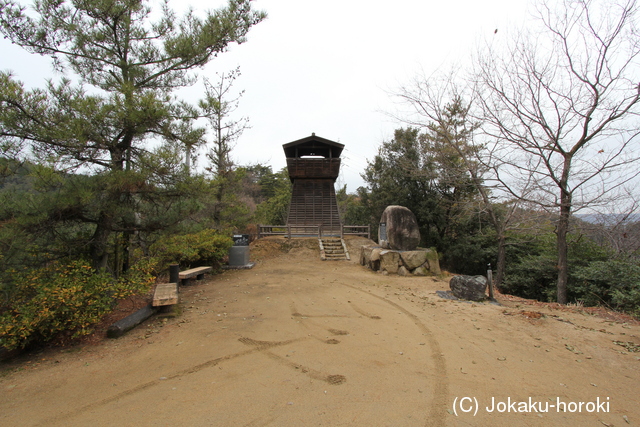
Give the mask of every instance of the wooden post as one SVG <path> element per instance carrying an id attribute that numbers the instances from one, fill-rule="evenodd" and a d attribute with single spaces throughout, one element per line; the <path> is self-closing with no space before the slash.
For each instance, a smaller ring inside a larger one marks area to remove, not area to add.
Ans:
<path id="1" fill-rule="evenodd" d="M 179 265 L 177 264 L 172 264 L 170 265 L 169 266 L 169 282 L 172 283 L 179 283 Z"/>
<path id="2" fill-rule="evenodd" d="M 487 277 L 489 289 L 489 298 L 494 301 L 493 282 L 492 273 L 491 264 L 488 264 Z"/>

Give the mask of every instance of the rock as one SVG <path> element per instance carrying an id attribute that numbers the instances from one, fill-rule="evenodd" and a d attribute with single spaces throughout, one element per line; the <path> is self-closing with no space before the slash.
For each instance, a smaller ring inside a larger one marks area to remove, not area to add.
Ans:
<path id="1" fill-rule="evenodd" d="M 439 264 L 439 259 L 437 251 L 431 249 L 427 249 L 426 252 L 427 258 L 427 262 L 422 265 L 429 269 L 430 272 L 435 275 L 441 275 L 441 270 Z"/>
<path id="2" fill-rule="evenodd" d="M 450 281 L 450 288 L 454 296 L 462 299 L 474 301 L 480 301 L 485 299 L 485 290 L 487 286 L 487 279 L 483 276 L 468 276 L 462 275 L 452 277 Z"/>
<path id="3" fill-rule="evenodd" d="M 366 266 L 375 271 L 379 270 L 380 266 L 380 254 L 381 248 L 376 246 L 370 246 L 364 245 L 361 247 L 360 264 Z"/>
<path id="4" fill-rule="evenodd" d="M 361 245 L 360 256 L 360 264 L 364 266 L 368 266 L 370 258 L 371 249 L 373 249 L 369 246 L 363 245 L 362 247 Z"/>
<path id="5" fill-rule="evenodd" d="M 401 257 L 404 264 L 408 270 L 413 270 L 419 267 L 427 262 L 427 254 L 426 250 L 416 250 L 414 251 L 407 251 L 400 253 Z"/>
<path id="6" fill-rule="evenodd" d="M 367 246 L 363 245 L 360 249 L 360 257 L 359 259 L 360 265 L 366 266 L 368 263 L 368 257 L 370 253 L 367 248 Z"/>
<path id="7" fill-rule="evenodd" d="M 373 270 L 376 271 L 380 270 L 380 248 L 375 249 L 377 250 L 372 251 L 371 256 L 370 263 L 369 261 L 368 267 Z"/>
<path id="8" fill-rule="evenodd" d="M 400 276 L 410 276 L 411 274 L 411 272 L 404 266 L 400 266 L 398 269 L 397 274 Z"/>
<path id="9" fill-rule="evenodd" d="M 411 251 L 415 249 L 420 241 L 420 234 L 418 225 L 414 214 L 408 208 L 396 205 L 391 205 L 386 208 L 381 216 L 380 223 L 384 225 L 384 230 L 381 225 L 379 235 L 379 244 L 384 248 L 405 251 Z"/>
<path id="10" fill-rule="evenodd" d="M 430 272 L 429 273 L 429 269 L 423 266 L 420 266 L 412 271 L 412 274 L 415 276 L 428 276 Z"/>
<path id="11" fill-rule="evenodd" d="M 399 253 L 395 251 L 389 250 L 381 250 L 380 253 L 380 270 L 385 271 L 390 274 L 395 274 L 398 272 L 400 257 Z"/>
<path id="12" fill-rule="evenodd" d="M 430 249 L 423 249 L 412 251 L 406 251 L 402 252 L 388 249 L 384 249 L 376 245 L 364 245 L 360 247 L 360 264 L 366 266 L 375 271 L 384 270 L 386 273 L 406 275 L 408 276 L 417 275 L 423 276 L 440 274 L 440 271 L 437 251 Z M 405 271 L 399 271 L 399 267 L 404 267 Z"/>

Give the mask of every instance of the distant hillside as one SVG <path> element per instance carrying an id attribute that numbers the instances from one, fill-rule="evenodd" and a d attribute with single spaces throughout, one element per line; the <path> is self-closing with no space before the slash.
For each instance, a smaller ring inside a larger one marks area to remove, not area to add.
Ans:
<path id="1" fill-rule="evenodd" d="M 631 223 L 640 222 L 640 213 L 626 214 L 619 213 L 621 214 L 579 214 L 573 215 L 577 218 L 581 220 L 592 224 L 607 225 L 614 225 L 618 224 L 623 221 L 629 224 Z M 628 218 L 624 219 L 628 216 Z"/>

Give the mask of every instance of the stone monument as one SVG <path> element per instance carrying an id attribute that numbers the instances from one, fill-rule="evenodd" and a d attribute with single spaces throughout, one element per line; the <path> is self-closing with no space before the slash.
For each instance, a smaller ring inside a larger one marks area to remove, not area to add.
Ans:
<path id="1" fill-rule="evenodd" d="M 408 250 L 414 250 L 418 245 L 420 241 L 420 231 L 414 214 L 406 207 L 395 205 L 391 205 L 386 208 L 382 214 L 380 221 L 379 232 L 379 244 L 382 248 L 405 251 Z"/>
<path id="2" fill-rule="evenodd" d="M 387 207 L 380 218 L 378 246 L 370 245 L 362 246 L 361 251 L 360 263 L 376 271 L 380 271 L 384 274 L 397 274 L 403 276 L 413 275 L 417 276 L 436 275 L 441 273 L 439 265 L 438 255 L 436 250 L 417 248 L 420 241 L 420 232 L 415 216 L 408 208 L 395 205 Z"/>

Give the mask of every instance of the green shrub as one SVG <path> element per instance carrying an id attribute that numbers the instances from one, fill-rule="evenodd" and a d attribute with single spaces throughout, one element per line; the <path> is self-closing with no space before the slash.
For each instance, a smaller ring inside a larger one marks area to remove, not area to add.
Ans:
<path id="1" fill-rule="evenodd" d="M 587 266 L 576 269 L 574 275 L 575 279 L 572 289 L 576 294 L 580 295 L 578 299 L 586 305 L 592 305 L 605 304 L 614 309 L 627 312 L 636 316 L 640 316 L 640 265 L 636 262 L 630 260 L 610 259 L 612 260 L 592 262 Z"/>
<path id="2" fill-rule="evenodd" d="M 495 234 L 491 234 L 486 235 L 470 235 L 447 242 L 443 246 L 440 264 L 443 269 L 460 274 L 473 275 L 486 275 L 489 262 L 493 264 L 494 269 L 496 256 Z"/>
<path id="3" fill-rule="evenodd" d="M 230 248 L 233 244 L 231 237 L 218 234 L 215 230 L 209 229 L 197 233 L 172 236 L 162 238 L 150 247 L 150 254 L 156 261 L 157 268 L 161 270 L 166 269 L 169 264 L 179 264 L 183 267 L 187 268 L 193 266 L 207 264 L 218 265 L 228 253 Z"/>
<path id="4" fill-rule="evenodd" d="M 54 263 L 47 267 L 30 271 L 16 277 L 12 298 L 5 310 L 0 315 L 0 346 L 10 350 L 24 347 L 31 343 L 48 341 L 63 330 L 71 332 L 73 338 L 92 333 L 91 327 L 101 320 L 103 316 L 112 310 L 115 301 L 136 294 L 146 293 L 155 279 L 150 273 L 150 263 L 141 263 L 131 268 L 129 273 L 118 280 L 103 272 L 97 272 L 85 261 L 75 261 L 67 264 Z"/>
<path id="5" fill-rule="evenodd" d="M 555 294 L 555 289 L 557 278 L 557 262 L 555 256 L 548 254 L 524 256 L 516 263 L 508 264 L 507 269 L 507 273 L 500 288 L 501 292 L 519 296 L 524 298 L 535 299 L 541 301 L 553 301 Z"/>
<path id="6" fill-rule="evenodd" d="M 569 274 L 567 288 L 568 301 L 578 301 L 587 306 L 605 305 L 611 308 L 627 312 L 637 316 L 640 315 L 640 264 L 632 259 L 619 259 L 607 248 L 599 245 L 583 236 L 572 235 L 569 239 Z M 557 284 L 557 258 L 553 240 L 543 236 L 527 245 L 509 253 L 509 261 L 505 278 L 500 291 L 527 298 L 543 301 L 555 301 Z"/>

